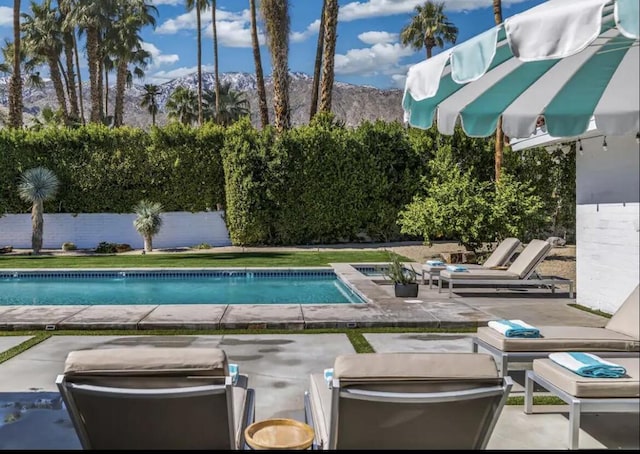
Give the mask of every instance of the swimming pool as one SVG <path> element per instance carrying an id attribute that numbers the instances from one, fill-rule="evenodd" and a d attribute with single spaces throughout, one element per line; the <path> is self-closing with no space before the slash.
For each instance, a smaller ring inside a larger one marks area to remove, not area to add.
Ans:
<path id="1" fill-rule="evenodd" d="M 341 304 L 364 303 L 362 298 L 330 269 L 284 270 L 184 270 L 109 270 L 0 272 L 0 306 L 25 305 L 118 305 L 141 304 L 157 305 L 176 304 Z"/>

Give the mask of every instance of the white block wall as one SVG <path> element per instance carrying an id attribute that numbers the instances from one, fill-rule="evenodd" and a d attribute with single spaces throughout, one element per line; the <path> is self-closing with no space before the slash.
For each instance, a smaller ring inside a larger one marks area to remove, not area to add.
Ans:
<path id="1" fill-rule="evenodd" d="M 640 276 L 640 182 L 640 169 L 639 148 L 634 135 L 626 137 L 607 137 L 607 152 L 602 149 L 603 136 L 582 141 L 584 152 L 577 154 L 576 209 L 576 246 L 577 304 L 611 313 L 615 312 L 639 282 Z"/>
<path id="2" fill-rule="evenodd" d="M 95 248 L 100 242 L 123 243 L 130 244 L 133 249 L 143 248 L 143 240 L 133 226 L 135 214 L 115 214 L 107 213 L 85 214 L 44 214 L 43 249 L 60 249 L 63 242 L 74 242 L 78 248 Z M 228 232 L 222 216 L 222 211 L 192 213 L 188 212 L 167 212 L 162 214 L 163 224 L 158 234 L 153 238 L 153 248 L 189 247 L 204 243 L 214 246 L 226 246 L 231 245 Z M 0 246 L 12 246 L 16 248 L 31 248 L 31 214 L 8 214 L 0 217 Z"/>

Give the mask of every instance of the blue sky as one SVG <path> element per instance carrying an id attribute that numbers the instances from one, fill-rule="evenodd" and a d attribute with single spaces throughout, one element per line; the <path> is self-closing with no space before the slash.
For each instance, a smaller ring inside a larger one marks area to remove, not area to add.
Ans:
<path id="1" fill-rule="evenodd" d="M 424 0 L 339 0 L 340 7 L 336 56 L 336 81 L 382 88 L 402 88 L 408 67 L 424 59 L 425 50 L 417 51 L 399 44 L 399 33 L 410 21 L 414 14 L 416 5 L 424 4 Z M 147 70 L 145 80 L 139 81 L 161 83 L 197 70 L 195 12 L 187 13 L 184 0 L 150 0 L 159 10 L 156 28 L 145 29 L 142 34 L 146 46 L 153 56 L 153 62 Z M 219 45 L 219 68 L 221 72 L 254 72 L 254 67 L 249 29 L 249 1 L 217 0 L 217 25 Z M 290 37 L 289 70 L 309 74 L 313 72 L 322 0 L 290 0 L 291 33 Z M 492 0 L 446 0 L 444 13 L 459 29 L 458 44 L 493 26 Z M 203 34 L 202 55 L 204 70 L 213 71 L 213 55 L 211 10 L 202 13 Z M 12 0 L 0 0 L 0 40 L 12 37 Z M 502 0 L 504 19 L 541 3 L 545 0 Z M 262 60 L 265 74 L 271 74 L 269 51 L 264 42 L 264 30 L 260 29 Z M 28 10 L 30 1 L 22 0 L 22 10 Z"/>

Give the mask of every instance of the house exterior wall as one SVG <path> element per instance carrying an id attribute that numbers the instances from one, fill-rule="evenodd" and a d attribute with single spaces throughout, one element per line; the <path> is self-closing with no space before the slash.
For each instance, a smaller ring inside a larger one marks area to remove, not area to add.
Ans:
<path id="1" fill-rule="evenodd" d="M 578 153 L 576 161 L 576 270 L 577 289 L 576 300 L 577 304 L 611 313 L 615 311 L 638 284 L 640 277 L 640 262 L 639 258 L 640 244 L 640 189 L 639 178 L 640 172 L 639 147 L 634 136 L 607 137 L 607 151 L 603 151 L 603 136 L 582 140 L 583 151 Z"/>
<path id="2" fill-rule="evenodd" d="M 43 249 L 60 249 L 63 242 L 74 242 L 79 249 L 94 248 L 101 242 L 125 243 L 136 249 L 143 248 L 143 240 L 133 226 L 135 214 L 116 214 L 106 213 L 84 214 L 50 214 L 44 213 Z M 222 211 L 192 213 L 188 212 L 166 212 L 161 215 L 163 223 L 159 233 L 153 239 L 153 248 L 190 247 L 203 243 L 207 243 L 212 246 L 227 246 L 231 244 L 228 232 L 222 216 Z M 0 246 L 12 246 L 16 248 L 31 248 L 31 214 L 7 214 L 0 218 Z"/>

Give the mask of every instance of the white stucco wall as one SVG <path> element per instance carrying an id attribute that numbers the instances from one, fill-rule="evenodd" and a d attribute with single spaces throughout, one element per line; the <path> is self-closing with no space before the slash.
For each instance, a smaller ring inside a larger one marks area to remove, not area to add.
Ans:
<path id="1" fill-rule="evenodd" d="M 607 151 L 602 151 L 603 136 L 582 140 L 583 151 L 577 153 L 576 168 L 576 269 L 578 288 L 576 299 L 577 304 L 611 313 L 615 311 L 638 284 L 640 277 L 640 262 L 639 258 L 640 244 L 640 170 L 639 147 L 634 135 L 625 137 L 607 137 Z"/>
<path id="2" fill-rule="evenodd" d="M 144 247 L 142 237 L 138 234 L 133 225 L 135 214 L 49 214 L 45 213 L 44 222 L 43 249 L 59 249 L 64 242 L 74 242 L 78 248 L 95 248 L 100 242 L 125 243 L 136 249 Z M 222 211 L 192 213 L 188 212 L 167 212 L 162 214 L 163 224 L 158 235 L 154 236 L 153 244 L 154 248 L 188 247 L 204 243 L 214 246 L 227 246 L 231 244 L 226 226 L 222 217 Z M 31 248 L 31 214 L 8 214 L 0 218 L 0 246 L 12 246 L 16 248 Z"/>

